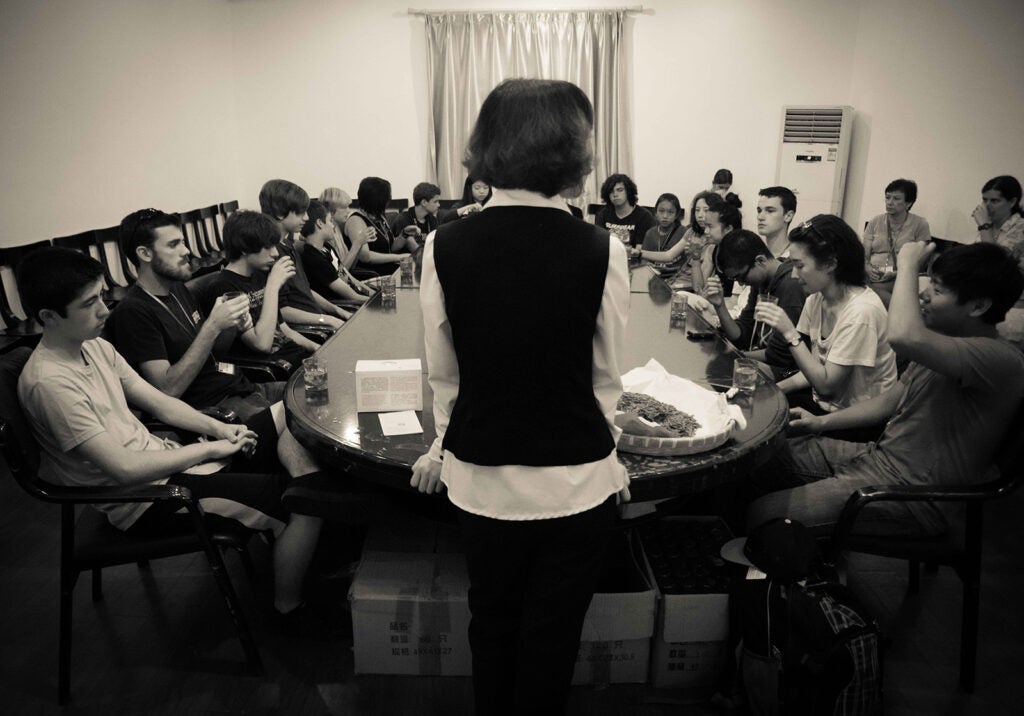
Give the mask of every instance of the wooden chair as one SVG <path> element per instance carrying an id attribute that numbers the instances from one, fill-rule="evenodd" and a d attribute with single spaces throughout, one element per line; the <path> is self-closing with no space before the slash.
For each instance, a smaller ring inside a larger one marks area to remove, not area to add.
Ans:
<path id="1" fill-rule="evenodd" d="M 95 240 L 100 252 L 100 259 L 105 268 L 107 279 L 111 284 L 127 288 L 134 284 L 137 277 L 136 269 L 121 249 L 120 240 L 120 225 L 95 230 Z M 113 276 L 110 263 L 106 249 L 108 245 L 112 246 L 114 251 L 121 274 L 124 278 L 124 283 L 117 281 Z"/>
<path id="2" fill-rule="evenodd" d="M 188 489 L 171 485 L 149 485 L 106 487 L 69 487 L 48 482 L 38 475 L 39 449 L 30 432 L 17 400 L 17 380 L 31 351 L 24 347 L 0 356 L 0 450 L 12 474 L 22 488 L 36 499 L 61 505 L 61 521 L 58 698 L 62 704 L 70 697 L 70 668 L 73 592 L 79 573 L 92 570 L 92 594 L 94 602 L 102 599 L 101 569 L 135 562 L 143 566 L 149 559 L 204 552 L 244 651 L 249 668 L 255 674 L 263 673 L 262 661 L 223 561 L 220 548 L 229 547 L 244 555 L 252 531 L 235 521 L 205 514 Z M 150 537 L 131 536 L 111 526 L 104 515 L 88 505 L 107 503 L 134 503 L 172 500 L 187 509 L 190 520 L 162 535 Z M 77 505 L 86 505 L 77 521 L 75 515 Z"/>
<path id="3" fill-rule="evenodd" d="M 864 487 L 851 495 L 842 512 L 831 539 L 827 556 L 833 562 L 844 550 L 909 560 L 909 592 L 916 593 L 920 585 L 919 569 L 920 563 L 945 565 L 953 568 L 963 583 L 963 605 L 961 630 L 960 683 L 966 692 L 972 693 L 975 681 L 979 613 L 983 515 L 984 502 L 1007 495 L 1020 484 L 1024 470 L 1024 404 L 1022 404 L 1010 424 L 994 460 L 998 476 L 988 481 L 956 485 L 925 485 Z M 915 539 L 860 536 L 851 534 L 858 515 L 867 504 L 882 500 L 898 501 L 953 502 L 964 503 L 965 519 L 948 534 L 934 538 Z M 965 476 L 979 481 L 984 476 Z"/>
<path id="4" fill-rule="evenodd" d="M 0 342 L 0 349 L 5 342 L 7 348 L 22 344 L 25 338 L 39 335 L 41 331 L 35 320 L 28 317 L 22 318 L 15 313 L 7 296 L 19 296 L 14 278 L 14 272 L 23 257 L 35 250 L 52 245 L 47 239 L 28 244 L 0 249 L 0 318 L 3 324 L 0 336 L 8 340 Z M 10 271 L 2 271 L 4 266 Z"/>
<path id="5" fill-rule="evenodd" d="M 586 213 L 587 217 L 593 217 L 598 213 L 604 208 L 605 204 L 601 203 L 591 203 L 587 205 Z"/>
<path id="6" fill-rule="evenodd" d="M 223 262 L 223 255 L 219 247 L 215 247 L 210 237 L 207 219 L 212 218 L 216 226 L 216 219 L 211 210 L 219 211 L 215 206 L 211 206 L 180 213 L 183 232 L 192 252 L 192 256 L 190 260 L 193 275 L 200 275 L 216 270 Z"/>
<path id="7" fill-rule="evenodd" d="M 103 297 L 108 306 L 112 307 L 122 300 L 127 292 L 127 288 L 114 280 L 109 269 L 109 264 L 103 247 L 97 244 L 95 229 L 75 234 L 61 237 L 55 237 L 52 241 L 53 245 L 78 251 L 98 259 L 102 264 L 104 271 L 104 287 Z"/>
<path id="8" fill-rule="evenodd" d="M 227 202 L 223 202 L 219 204 L 219 214 L 225 219 L 239 209 L 239 202 L 236 200 L 232 200 Z"/>
<path id="9" fill-rule="evenodd" d="M 459 202 L 460 204 L 460 199 L 440 199 L 440 211 L 447 211 L 453 209 Z"/>

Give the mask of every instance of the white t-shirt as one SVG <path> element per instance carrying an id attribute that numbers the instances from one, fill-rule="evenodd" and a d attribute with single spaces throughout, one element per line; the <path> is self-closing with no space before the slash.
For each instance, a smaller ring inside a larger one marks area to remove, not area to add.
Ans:
<path id="1" fill-rule="evenodd" d="M 821 331 L 824 314 L 823 297 L 819 292 L 808 296 L 797 326 L 798 332 L 811 336 L 811 352 L 823 365 L 828 361 L 838 365 L 851 366 L 853 370 L 842 390 L 827 401 L 814 392 L 814 400 L 825 410 L 831 412 L 879 395 L 895 385 L 897 378 L 895 355 L 888 342 L 886 333 L 887 315 L 885 308 L 877 294 L 869 288 L 853 287 L 845 304 L 840 310 L 831 333 L 823 338 Z"/>

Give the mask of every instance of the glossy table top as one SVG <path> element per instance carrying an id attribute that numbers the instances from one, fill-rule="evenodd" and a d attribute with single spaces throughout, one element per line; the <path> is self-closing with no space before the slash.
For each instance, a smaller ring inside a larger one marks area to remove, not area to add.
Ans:
<path id="1" fill-rule="evenodd" d="M 300 370 L 290 379 L 285 396 L 289 424 L 295 436 L 324 462 L 390 486 L 407 488 L 411 464 L 426 451 L 435 437 L 432 410 L 432 393 L 427 380 L 417 279 L 409 280 L 404 287 L 396 273 L 397 299 L 393 306 L 383 307 L 378 293 L 318 351 L 328 366 L 328 400 L 307 400 Z M 655 457 L 619 452 L 619 458 L 631 474 L 633 500 L 644 500 L 699 492 L 729 481 L 767 457 L 787 420 L 787 400 L 775 386 L 762 378 L 754 394 L 739 400 L 749 425 L 718 449 L 693 456 Z M 722 390 L 730 387 L 735 350 L 719 336 L 705 340 L 691 340 L 683 327 L 671 327 L 669 317 L 670 288 L 649 268 L 640 266 L 632 271 L 630 302 L 625 351 L 619 366 L 623 373 L 655 357 L 670 373 Z M 355 374 L 356 360 L 418 358 L 423 360 L 423 402 L 425 410 L 417 413 L 424 431 L 420 434 L 384 437 L 377 413 L 356 413 Z M 689 310 L 686 329 L 707 329 L 697 313 Z"/>

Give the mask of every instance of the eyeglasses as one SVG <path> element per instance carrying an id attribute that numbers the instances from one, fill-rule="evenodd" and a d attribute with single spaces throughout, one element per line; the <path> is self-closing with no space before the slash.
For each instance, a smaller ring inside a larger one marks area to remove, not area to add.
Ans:
<path id="1" fill-rule="evenodd" d="M 728 280 L 735 282 L 746 283 L 749 272 L 757 265 L 752 263 L 745 269 L 741 272 L 732 275 L 722 272 L 723 276 Z"/>

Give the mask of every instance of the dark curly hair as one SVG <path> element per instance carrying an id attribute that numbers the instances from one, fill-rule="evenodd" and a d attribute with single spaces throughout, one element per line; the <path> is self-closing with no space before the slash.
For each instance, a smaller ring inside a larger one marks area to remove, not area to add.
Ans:
<path id="1" fill-rule="evenodd" d="M 636 184 L 627 174 L 615 173 L 606 178 L 601 187 L 600 194 L 602 201 L 606 204 L 610 203 L 610 195 L 617 183 L 622 183 L 626 191 L 628 204 L 632 206 L 637 204 L 638 200 L 638 189 Z"/>

